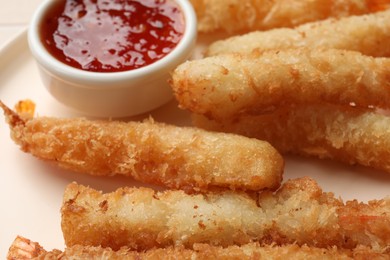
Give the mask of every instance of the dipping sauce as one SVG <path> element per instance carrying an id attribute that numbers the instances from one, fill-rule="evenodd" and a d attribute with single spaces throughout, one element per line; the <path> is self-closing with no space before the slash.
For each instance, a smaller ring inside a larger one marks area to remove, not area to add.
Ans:
<path id="1" fill-rule="evenodd" d="M 164 57 L 174 49 L 181 39 L 184 32 L 185 25 L 184 18 L 179 6 L 172 0 L 56 0 L 56 2 L 46 14 L 40 29 L 41 40 L 48 51 L 56 58 L 62 62 L 76 68 L 96 72 L 116 72 L 136 69 L 151 64 Z"/>

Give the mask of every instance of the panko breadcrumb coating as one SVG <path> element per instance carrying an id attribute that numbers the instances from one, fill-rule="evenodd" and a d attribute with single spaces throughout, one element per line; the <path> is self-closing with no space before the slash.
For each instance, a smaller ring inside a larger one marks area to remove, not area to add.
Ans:
<path id="1" fill-rule="evenodd" d="M 269 191 L 261 192 L 258 197 L 235 191 L 228 191 L 191 195 L 186 194 L 182 191 L 169 190 L 160 192 L 145 188 L 122 188 L 110 193 L 103 194 L 93 189 L 73 183 L 66 188 L 64 195 L 61 226 L 67 247 L 76 245 L 109 247 L 115 250 L 125 246 L 139 251 L 172 246 L 183 246 L 191 249 L 195 243 L 204 243 L 218 246 L 243 245 L 250 242 L 305 245 L 326 248 L 333 247 L 352 249 L 359 245 L 368 246 L 375 250 L 382 251 L 387 250 L 390 243 L 390 199 L 372 201 L 367 204 L 350 201 L 345 204 L 330 193 L 325 193 L 310 177 L 287 181 L 275 194 Z"/>
<path id="2" fill-rule="evenodd" d="M 365 55 L 379 57 L 390 57 L 390 22 L 390 10 L 386 11 L 367 15 L 346 17 L 341 19 L 329 19 L 305 24 L 295 28 L 283 28 L 266 31 L 258 31 L 245 34 L 214 42 L 206 49 L 206 56 L 213 56 L 228 53 L 249 53 L 254 51 L 259 53 L 271 50 L 279 50 L 291 48 L 300 48 L 304 47 L 317 48 L 330 48 L 351 50 L 358 51 Z"/>
<path id="3" fill-rule="evenodd" d="M 14 141 L 20 146 L 22 150 L 42 159 L 54 162 L 64 168 L 93 175 L 108 176 L 119 174 L 131 177 L 143 182 L 188 190 L 204 190 L 215 188 L 226 188 L 246 190 L 276 189 L 280 184 L 284 167 L 284 161 L 280 154 L 269 143 L 236 135 L 214 133 L 194 128 L 173 126 L 148 120 L 143 122 L 96 121 L 79 118 L 60 118 L 40 117 L 23 119 L 0 102 L 11 129 L 11 135 Z"/>
<path id="4" fill-rule="evenodd" d="M 271 1 L 267 0 L 190 0 L 195 10 L 198 20 L 198 31 L 204 33 L 210 33 L 220 31 L 224 31 L 233 34 L 256 30 L 265 30 L 280 27 L 293 27 L 305 23 L 325 19 L 329 17 L 343 17 L 351 15 L 359 15 L 383 10 L 389 7 L 390 0 L 335 0 L 331 1 L 327 0 L 275 0 Z"/>
<path id="5" fill-rule="evenodd" d="M 356 106 L 363 107 L 375 106 L 382 108 L 390 108 L 390 58 L 375 58 L 363 55 L 359 52 L 334 49 L 290 49 L 278 51 L 270 51 L 260 54 L 255 53 L 248 55 L 230 54 L 215 56 L 187 62 L 181 65 L 174 71 L 172 85 L 176 97 L 179 102 L 180 107 L 216 120 L 233 119 L 244 114 L 258 114 L 268 112 L 287 104 L 314 104 L 320 102 L 347 105 L 353 102 Z"/>
<path id="6" fill-rule="evenodd" d="M 268 114 L 253 116 L 247 115 L 241 117 L 234 121 L 227 120 L 217 122 L 198 115 L 193 115 L 193 123 L 198 127 L 214 131 L 229 132 L 268 141 L 282 153 L 289 153 L 314 156 L 321 158 L 328 158 L 352 164 L 358 164 L 375 168 L 383 171 L 390 172 L 390 116 L 378 113 L 373 109 L 361 109 L 349 106 L 340 106 L 320 103 L 316 105 L 304 106 L 290 106 L 280 107 L 274 112 Z"/>
<path id="7" fill-rule="evenodd" d="M 133 259 L 131 260 L 173 259 L 191 260 L 238 259 L 246 260 L 261 259 L 300 259 L 304 260 L 311 259 L 321 259 L 328 260 L 338 259 L 342 260 L 347 259 L 385 259 L 389 255 L 376 252 L 366 247 L 360 246 L 352 250 L 343 249 L 339 249 L 332 247 L 325 249 L 306 246 L 299 246 L 294 244 L 281 246 L 269 245 L 261 245 L 257 243 L 251 243 L 240 246 L 230 246 L 225 248 L 206 244 L 195 244 L 193 249 L 187 249 L 182 246 L 152 249 L 141 252 L 134 251 L 124 247 L 116 251 L 109 248 L 77 245 L 67 248 L 63 251 L 55 250 L 49 252 L 45 250 L 37 243 L 23 237 L 18 236 L 10 247 L 7 257 L 7 259 L 68 259 L 79 260 L 89 259 L 112 260 Z"/>

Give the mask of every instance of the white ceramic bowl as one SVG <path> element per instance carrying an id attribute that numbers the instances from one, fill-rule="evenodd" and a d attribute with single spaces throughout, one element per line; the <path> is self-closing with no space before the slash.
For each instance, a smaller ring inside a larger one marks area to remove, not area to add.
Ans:
<path id="1" fill-rule="evenodd" d="M 123 117 L 137 115 L 154 109 L 170 101 L 173 96 L 168 81 L 172 70 L 187 59 L 195 46 L 196 36 L 196 15 L 188 0 L 175 0 L 183 12 L 185 20 L 185 30 L 181 40 L 175 48 L 167 55 L 161 59 L 147 66 L 132 70 L 121 72 L 92 72 L 74 68 L 63 63 L 52 56 L 45 48 L 40 39 L 39 27 L 42 19 L 48 9 L 56 1 L 48 0 L 41 4 L 34 14 L 28 32 L 28 41 L 30 50 L 37 63 L 43 83 L 49 92 L 60 102 L 86 115 L 101 117 Z"/>

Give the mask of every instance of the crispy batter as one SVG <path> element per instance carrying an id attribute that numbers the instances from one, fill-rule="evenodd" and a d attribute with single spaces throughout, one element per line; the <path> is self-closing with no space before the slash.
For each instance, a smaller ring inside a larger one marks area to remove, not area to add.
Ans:
<path id="1" fill-rule="evenodd" d="M 65 249 L 63 252 L 56 250 L 49 252 L 42 250 L 36 252 L 32 251 L 28 257 L 20 251 L 20 246 L 33 248 L 40 247 L 40 245 L 25 238 L 18 236 L 11 246 L 7 258 L 8 260 L 15 259 L 64 259 L 99 259 L 103 260 L 130 259 L 138 260 L 143 259 L 172 259 L 195 260 L 200 259 L 204 260 L 209 259 L 293 259 L 374 259 L 386 259 L 389 255 L 375 252 L 366 247 L 360 246 L 354 250 L 340 249 L 332 247 L 326 249 L 305 246 L 300 246 L 292 244 L 283 246 L 267 245 L 260 245 L 257 243 L 251 243 L 241 246 L 230 246 L 226 248 L 219 247 L 206 244 L 195 244 L 193 249 L 187 249 L 182 246 L 152 249 L 142 252 L 133 251 L 124 247 L 117 251 L 108 248 L 76 245 Z"/>
<path id="2" fill-rule="evenodd" d="M 224 31 L 231 34 L 235 34 L 247 31 L 269 29 L 279 27 L 291 27 L 313 21 L 325 19 L 329 17 L 344 17 L 349 15 L 370 13 L 388 8 L 390 0 L 335 0 L 331 1 L 327 0 L 275 0 L 271 1 L 267 0 L 190 0 L 193 5 L 198 17 L 198 31 L 208 33 L 219 31 Z"/>
<path id="3" fill-rule="evenodd" d="M 70 119 L 39 117 L 27 120 L 21 119 L 12 111 L 0 103 L 4 110 L 6 117 L 11 128 L 11 135 L 14 141 L 19 144 L 22 150 L 42 159 L 52 161 L 65 168 L 94 175 L 109 175 L 122 174 L 144 182 L 189 190 L 195 189 L 226 188 L 248 190 L 257 190 L 267 188 L 276 189 L 280 184 L 284 166 L 283 158 L 272 146 L 265 142 L 230 134 L 217 134 L 194 128 L 173 126 L 154 122 L 150 120 L 142 122 L 96 121 L 78 118 Z"/>
<path id="4" fill-rule="evenodd" d="M 268 141 L 282 153 L 291 153 L 314 156 L 342 161 L 351 164 L 359 164 L 390 172 L 390 117 L 379 113 L 372 109 L 361 109 L 354 107 L 344 107 L 326 104 L 305 106 L 289 106 L 281 107 L 273 113 L 254 116 L 243 116 L 235 121 L 223 121 L 217 122 L 201 116 L 193 115 L 193 122 L 196 126 L 210 130 L 235 133 Z"/>
<path id="5" fill-rule="evenodd" d="M 287 181 L 276 193 L 262 192 L 257 198 L 244 193 L 230 191 L 193 195 L 188 195 L 181 191 L 170 191 L 158 192 L 144 188 L 123 188 L 111 193 L 103 194 L 95 190 L 74 183 L 69 185 L 65 191 L 62 209 L 62 229 L 67 247 L 78 245 L 111 247 L 115 250 L 123 246 L 138 250 L 143 250 L 156 247 L 183 246 L 191 249 L 195 243 L 204 243 L 220 246 L 241 245 L 251 242 L 306 245 L 327 248 L 333 246 L 351 249 L 359 245 L 369 246 L 382 252 L 386 251 L 390 242 L 390 200 L 371 201 L 368 205 L 354 201 L 344 204 L 330 193 L 324 193 L 310 177 Z"/>
<path id="6" fill-rule="evenodd" d="M 378 57 L 390 56 L 390 25 L 388 21 L 390 20 L 390 10 L 373 14 L 358 16 L 353 16 L 340 19 L 329 19 L 317 22 L 308 23 L 292 29 L 288 28 L 283 28 L 266 31 L 259 31 L 218 41 L 210 45 L 206 52 L 207 57 L 231 52 L 244 53 L 249 53 L 253 51 L 260 52 L 276 49 L 284 49 L 301 47 L 322 48 L 328 48 L 344 49 L 358 51 L 366 55 Z"/>
<path id="7" fill-rule="evenodd" d="M 7 256 L 7 260 L 26 259 L 32 259 L 40 257 L 42 255 L 46 254 L 47 252 L 39 243 L 35 242 L 20 236 L 17 236 L 10 247 Z"/>
<path id="8" fill-rule="evenodd" d="M 332 103 L 348 105 L 353 102 L 356 106 L 367 107 L 372 105 L 384 108 L 390 108 L 390 59 L 365 56 L 357 52 L 333 49 L 290 49 L 281 51 L 270 51 L 262 54 L 240 55 L 221 55 L 187 62 L 181 65 L 174 71 L 172 85 L 177 99 L 181 107 L 215 120 L 234 118 L 242 114 L 257 114 L 267 112 L 286 104 L 306 104 L 317 103 L 322 101 Z"/>

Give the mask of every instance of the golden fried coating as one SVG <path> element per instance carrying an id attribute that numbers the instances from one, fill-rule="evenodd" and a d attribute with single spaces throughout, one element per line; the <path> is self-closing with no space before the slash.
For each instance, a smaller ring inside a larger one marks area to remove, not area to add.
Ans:
<path id="1" fill-rule="evenodd" d="M 78 118 L 70 119 L 40 117 L 24 120 L 1 103 L 11 129 L 11 135 L 14 141 L 19 144 L 22 150 L 42 159 L 54 162 L 60 166 L 68 169 L 93 175 L 112 175 L 119 174 L 129 176 L 143 182 L 190 190 L 194 189 L 225 188 L 248 190 L 258 190 L 266 188 L 276 189 L 280 184 L 284 166 L 283 158 L 272 146 L 265 142 L 236 135 L 214 133 L 194 128 L 173 126 L 154 122 L 150 120 L 143 122 L 96 121 Z"/>
<path id="2" fill-rule="evenodd" d="M 390 10 L 382 12 L 366 15 L 346 17 L 341 19 L 329 19 L 302 25 L 293 29 L 289 28 L 283 28 L 266 31 L 262 31 L 252 32 L 241 36 L 237 36 L 215 42 L 210 45 L 206 51 L 206 56 L 212 56 L 221 54 L 234 52 L 239 53 L 262 52 L 270 50 L 304 47 L 319 48 L 330 48 L 351 50 L 358 51 L 366 55 L 378 57 L 386 57 L 390 56 L 390 25 L 388 21 L 390 20 Z"/>
<path id="3" fill-rule="evenodd" d="M 189 195 L 181 191 L 172 191 L 157 192 L 146 188 L 122 188 L 107 194 L 73 183 L 68 186 L 65 192 L 62 210 L 62 229 L 67 247 L 78 244 L 88 246 L 97 246 L 110 247 L 115 250 L 125 246 L 137 250 L 143 250 L 173 246 L 183 246 L 191 249 L 195 243 L 204 243 L 217 246 L 243 245 L 250 242 L 305 245 L 326 248 L 334 246 L 351 249 L 359 245 L 368 246 L 376 250 L 386 250 L 390 242 L 390 200 L 373 201 L 366 205 L 355 201 L 344 204 L 330 193 L 324 193 L 313 180 L 305 178 L 288 181 L 275 193 L 268 191 L 260 193 L 258 197 L 239 192 L 225 191 L 203 194 Z"/>
<path id="4" fill-rule="evenodd" d="M 172 85 L 174 91 L 181 108 L 187 109 L 195 113 L 204 115 L 209 118 L 218 120 L 235 118 L 243 114 L 257 114 L 271 111 L 280 106 L 287 104 L 307 104 L 325 102 L 348 105 L 352 102 L 361 107 L 375 106 L 383 108 L 390 108 L 390 59 L 365 56 L 357 52 L 333 49 L 289 49 L 281 51 L 269 51 L 262 54 L 241 55 L 237 54 L 215 56 L 187 62 L 181 65 L 174 71 Z"/>
<path id="5" fill-rule="evenodd" d="M 47 252 L 39 243 L 35 242 L 34 242 L 26 238 L 19 236 L 17 236 L 11 245 L 7 254 L 7 260 L 26 259 L 32 259 L 41 257 L 41 256 L 46 254 Z"/>
<path id="6" fill-rule="evenodd" d="M 251 243 L 240 246 L 230 246 L 225 248 L 203 244 L 195 244 L 193 249 L 187 249 L 182 246 L 152 249 L 142 252 L 133 251 L 125 247 L 115 251 L 110 248 L 77 245 L 67 248 L 62 252 L 58 250 L 54 250 L 50 252 L 43 250 L 41 246 L 37 243 L 22 237 L 18 236 L 12 244 L 8 253 L 7 259 L 56 259 L 98 259 L 102 260 L 131 259 L 138 260 L 143 259 L 147 260 L 158 259 L 181 259 L 185 260 L 244 259 L 309 259 L 371 259 L 375 258 L 386 259 L 388 255 L 373 251 L 366 247 L 360 246 L 352 250 L 343 249 L 339 249 L 332 247 L 326 249 L 305 246 L 300 246 L 293 244 L 283 246 L 267 245 L 260 245 L 257 243 Z"/>
<path id="7" fill-rule="evenodd" d="M 275 0 L 271 1 L 267 0 L 190 0 L 194 7 L 198 18 L 198 31 L 205 33 L 209 33 L 219 31 L 223 31 L 232 34 L 255 30 L 264 30 L 279 27 L 291 27 L 313 21 L 325 19 L 329 17 L 344 17 L 349 15 L 370 13 L 388 8 L 390 0 L 335 0 L 331 1 L 327 0 Z"/>
<path id="8" fill-rule="evenodd" d="M 344 107 L 326 104 L 305 106 L 289 106 L 281 107 L 272 113 L 254 116 L 243 116 L 235 121 L 223 121 L 217 122 L 201 116 L 194 115 L 193 120 L 196 126 L 210 130 L 235 133 L 268 141 L 282 153 L 290 153 L 315 156 L 322 158 L 329 158 L 351 164 L 358 164 L 375 168 L 383 171 L 390 172 L 390 117 L 376 112 L 372 109 L 361 109 L 354 107 Z"/>

